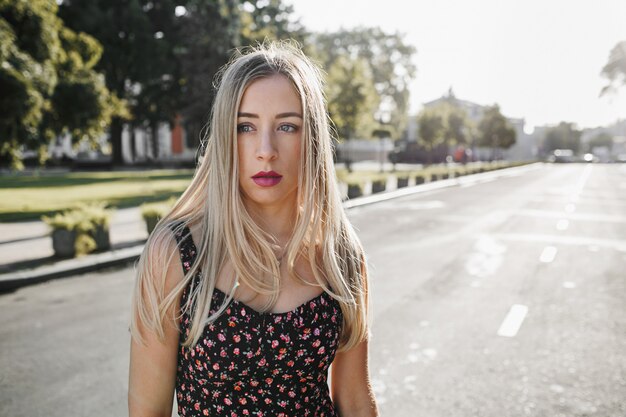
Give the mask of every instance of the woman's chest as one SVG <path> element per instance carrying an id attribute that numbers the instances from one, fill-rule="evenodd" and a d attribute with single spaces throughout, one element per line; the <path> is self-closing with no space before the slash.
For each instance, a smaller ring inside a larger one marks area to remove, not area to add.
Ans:
<path id="1" fill-rule="evenodd" d="M 181 346 L 179 354 L 179 365 L 182 371 L 197 374 L 212 380 L 225 380 L 253 375 L 258 377 L 271 378 L 278 373 L 289 378 L 314 378 L 321 372 L 325 372 L 334 358 L 338 345 L 341 331 L 342 315 L 338 303 L 324 293 L 288 312 L 279 314 L 262 314 L 239 302 L 233 301 L 217 319 L 205 327 L 197 344 L 192 349 Z M 216 292 L 213 298 L 212 312 L 216 311 L 223 300 L 223 294 Z M 181 331 L 187 336 L 189 329 L 189 317 L 183 316 L 181 323 Z"/>

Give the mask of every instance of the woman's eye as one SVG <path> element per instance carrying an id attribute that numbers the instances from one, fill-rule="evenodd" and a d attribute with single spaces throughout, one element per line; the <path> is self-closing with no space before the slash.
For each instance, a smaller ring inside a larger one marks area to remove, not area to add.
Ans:
<path id="1" fill-rule="evenodd" d="M 279 130 L 285 132 L 292 133 L 297 131 L 297 127 L 293 125 L 288 124 L 284 124 L 279 126 Z"/>
<path id="2" fill-rule="evenodd" d="M 252 131 L 252 127 L 249 125 L 245 124 L 241 124 L 237 126 L 237 132 L 240 133 L 246 133 Z"/>

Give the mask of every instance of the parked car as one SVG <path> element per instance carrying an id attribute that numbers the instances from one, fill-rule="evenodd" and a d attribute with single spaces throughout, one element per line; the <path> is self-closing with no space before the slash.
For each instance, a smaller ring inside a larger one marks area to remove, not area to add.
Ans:
<path id="1" fill-rule="evenodd" d="M 573 150 L 569 149 L 555 149 L 548 159 L 549 162 L 558 163 L 566 163 L 575 162 L 575 158 Z"/>

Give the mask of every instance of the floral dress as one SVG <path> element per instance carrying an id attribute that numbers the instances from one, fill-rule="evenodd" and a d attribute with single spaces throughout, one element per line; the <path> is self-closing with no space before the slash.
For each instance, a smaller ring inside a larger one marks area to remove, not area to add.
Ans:
<path id="1" fill-rule="evenodd" d="M 261 313 L 243 303 L 233 299 L 216 321 L 206 327 L 196 346 L 189 349 L 181 344 L 190 331 L 191 315 L 183 314 L 180 324 L 181 336 L 179 345 L 176 381 L 176 394 L 179 416 L 243 416 L 266 417 L 310 416 L 329 417 L 338 415 L 330 397 L 327 380 L 328 370 L 335 356 L 341 331 L 342 315 L 338 302 L 324 293 L 285 313 Z M 196 247 L 187 226 L 175 233 L 180 249 L 183 271 L 188 272 L 196 256 Z M 211 314 L 218 310 L 227 294 L 215 288 L 211 303 Z M 182 294 L 181 305 L 187 300 L 189 286 Z M 202 274 L 198 273 L 193 279 L 198 280 Z"/>

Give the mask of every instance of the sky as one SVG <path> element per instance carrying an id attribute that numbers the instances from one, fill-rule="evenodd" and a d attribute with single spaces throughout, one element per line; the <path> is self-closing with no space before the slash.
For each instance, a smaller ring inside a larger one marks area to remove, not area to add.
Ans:
<path id="1" fill-rule="evenodd" d="M 414 58 L 418 73 L 411 87 L 411 113 L 417 113 L 423 103 L 440 97 L 452 87 L 456 97 L 485 105 L 499 104 L 505 116 L 524 118 L 528 127 L 557 124 L 561 121 L 574 122 L 581 128 L 605 126 L 626 117 L 626 85 L 615 94 L 599 96 L 601 89 L 609 82 L 600 75 L 611 50 L 619 41 L 626 40 L 626 0 L 381 0 L 285 0 L 294 7 L 294 13 L 308 30 L 323 32 L 365 26 L 379 26 L 385 31 L 402 33 L 406 43 L 414 45 L 418 51 Z"/>

